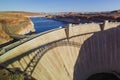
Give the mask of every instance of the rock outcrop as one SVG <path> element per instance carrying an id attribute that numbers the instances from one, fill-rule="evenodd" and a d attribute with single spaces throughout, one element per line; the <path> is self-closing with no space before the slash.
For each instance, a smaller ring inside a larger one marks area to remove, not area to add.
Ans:
<path id="1" fill-rule="evenodd" d="M 26 34 L 31 32 L 35 32 L 34 25 L 31 20 L 27 17 L 25 17 L 19 14 L 18 16 L 18 14 L 14 14 L 4 13 L 5 14 L 0 13 L 0 44 L 3 44 L 12 40 L 16 38 L 16 36 L 18 36 Z"/>
<path id="2" fill-rule="evenodd" d="M 0 44 L 6 43 L 7 42 L 13 40 L 10 36 L 6 33 L 5 32 L 3 29 L 1 23 L 0 25 Z"/>
<path id="3" fill-rule="evenodd" d="M 99 22 L 104 22 L 105 20 L 114 21 L 120 22 L 120 10 L 115 10 L 117 11 L 105 12 L 99 12 L 85 13 L 78 13 L 72 12 L 66 13 L 62 14 L 64 13 L 56 15 L 51 15 L 50 17 L 54 19 L 68 23 L 77 23 L 75 24 L 80 23 L 84 23 Z"/>

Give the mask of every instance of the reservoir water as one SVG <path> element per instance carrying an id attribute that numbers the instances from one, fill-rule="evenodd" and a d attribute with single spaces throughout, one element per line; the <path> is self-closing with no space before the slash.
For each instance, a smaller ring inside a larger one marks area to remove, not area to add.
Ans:
<path id="1" fill-rule="evenodd" d="M 67 24 L 62 22 L 51 19 L 40 17 L 33 17 L 35 18 L 31 18 L 31 19 L 34 24 L 35 30 L 36 28 L 36 33 L 44 32 L 45 31 L 52 29 L 61 27 L 65 27 Z"/>

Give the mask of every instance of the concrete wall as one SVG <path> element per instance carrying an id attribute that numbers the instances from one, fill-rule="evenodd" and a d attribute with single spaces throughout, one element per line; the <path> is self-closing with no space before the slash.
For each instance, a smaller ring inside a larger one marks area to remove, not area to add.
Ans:
<path id="1" fill-rule="evenodd" d="M 4 55 L 0 56 L 0 62 L 3 63 L 4 61 L 4 65 L 6 65 L 11 68 L 19 67 L 21 70 L 26 72 L 31 75 L 38 80 L 84 80 L 91 75 L 98 72 L 105 72 L 118 71 L 119 73 L 120 67 L 119 69 L 120 62 L 119 64 L 120 59 L 119 56 L 120 56 L 119 52 L 120 48 L 119 41 L 120 43 L 119 34 L 120 32 L 118 27 L 119 23 L 109 23 L 105 25 L 104 31 L 101 31 L 99 24 L 91 23 L 93 24 L 82 24 L 71 27 L 68 28 L 69 34 L 69 39 L 70 40 L 66 39 L 66 33 L 64 29 L 57 30 L 38 37 L 31 40 L 22 44 L 19 46 L 5 53 Z M 36 48 L 35 50 L 29 51 L 34 48 Z"/>

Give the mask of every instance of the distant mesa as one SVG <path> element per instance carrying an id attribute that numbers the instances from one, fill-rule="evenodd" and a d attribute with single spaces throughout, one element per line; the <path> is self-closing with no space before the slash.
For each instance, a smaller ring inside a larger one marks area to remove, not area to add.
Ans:
<path id="1" fill-rule="evenodd" d="M 115 21 L 120 22 L 120 10 L 114 10 L 116 11 L 102 12 L 90 12 L 86 13 L 72 12 L 67 13 L 63 14 L 64 13 L 56 15 L 52 15 L 52 18 L 58 20 L 68 23 L 73 23 L 77 24 L 82 23 L 87 23 L 96 22 L 94 23 L 98 22 L 96 23 L 101 22 L 105 22 L 103 21 L 107 20 L 114 22 L 117 22 Z"/>
<path id="2" fill-rule="evenodd" d="M 120 13 L 120 10 L 114 10 L 116 11 L 111 11 L 111 13 Z"/>

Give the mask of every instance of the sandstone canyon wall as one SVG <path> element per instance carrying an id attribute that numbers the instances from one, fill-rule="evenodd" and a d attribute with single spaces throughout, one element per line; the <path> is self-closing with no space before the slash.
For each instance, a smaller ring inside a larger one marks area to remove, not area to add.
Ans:
<path id="1" fill-rule="evenodd" d="M 23 35 L 31 32 L 35 32 L 34 25 L 31 20 L 27 17 L 22 16 L 24 15 L 16 14 L 4 13 L 0 13 L 0 44 L 3 44 L 12 40 L 15 38 L 14 35 L 16 36 L 19 35 Z"/>

